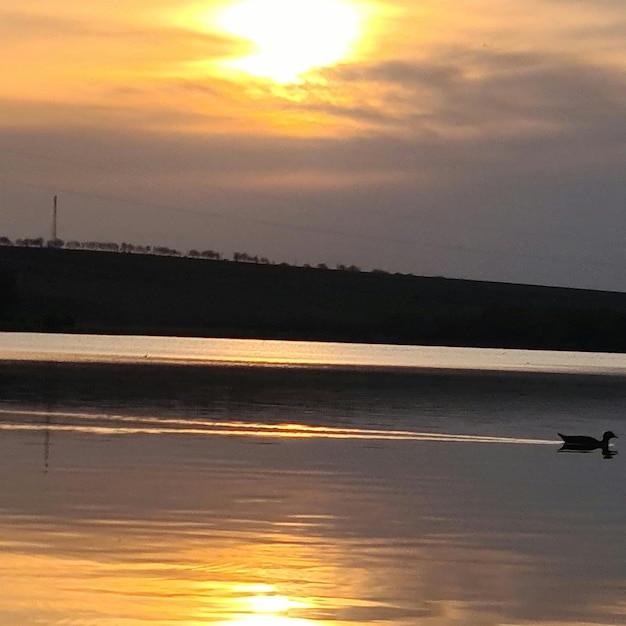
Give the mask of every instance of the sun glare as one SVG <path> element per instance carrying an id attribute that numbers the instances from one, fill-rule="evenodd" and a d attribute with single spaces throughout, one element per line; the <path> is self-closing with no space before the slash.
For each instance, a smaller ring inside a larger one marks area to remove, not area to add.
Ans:
<path id="1" fill-rule="evenodd" d="M 244 0 L 226 8 L 219 18 L 219 27 L 226 33 L 249 41 L 255 49 L 251 55 L 226 61 L 224 66 L 260 78 L 265 78 L 281 84 L 300 82 L 302 75 L 313 69 L 331 65 L 349 57 L 362 29 L 362 15 L 355 5 L 339 0 Z"/>
<path id="2" fill-rule="evenodd" d="M 290 601 L 285 597 L 280 595 L 259 595 L 250 598 L 251 607 L 255 613 L 264 614 L 271 614 L 282 613 L 288 610 L 291 605 Z"/>

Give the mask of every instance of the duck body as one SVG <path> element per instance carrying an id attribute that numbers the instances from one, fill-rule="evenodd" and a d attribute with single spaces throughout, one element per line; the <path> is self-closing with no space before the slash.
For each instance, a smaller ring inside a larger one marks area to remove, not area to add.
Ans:
<path id="1" fill-rule="evenodd" d="M 610 439 L 618 437 L 611 431 L 605 431 L 601 440 L 588 436 L 558 434 L 564 442 L 563 446 L 572 449 L 587 450 L 591 450 L 600 448 L 607 449 L 609 444 Z"/>

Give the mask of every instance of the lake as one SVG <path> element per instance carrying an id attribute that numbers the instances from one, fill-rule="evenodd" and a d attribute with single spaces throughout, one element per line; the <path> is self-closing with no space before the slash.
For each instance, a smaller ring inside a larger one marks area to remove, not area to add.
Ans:
<path id="1" fill-rule="evenodd" d="M 626 481 L 620 449 L 626 428 L 626 355 L 149 337 L 102 337 L 0 333 L 0 583 L 0 623 L 4 625 L 237 626 L 347 626 L 382 623 L 389 626 L 626 624 Z M 609 428 L 618 435 L 611 454 L 560 452 L 557 432 L 599 436 Z"/>

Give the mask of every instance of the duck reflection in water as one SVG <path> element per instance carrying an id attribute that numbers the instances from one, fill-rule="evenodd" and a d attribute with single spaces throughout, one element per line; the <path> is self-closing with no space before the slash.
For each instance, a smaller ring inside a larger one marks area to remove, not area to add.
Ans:
<path id="1" fill-rule="evenodd" d="M 611 458 L 618 453 L 609 449 L 609 443 L 612 438 L 619 438 L 611 431 L 605 431 L 601 440 L 589 436 L 571 435 L 566 435 L 558 433 L 559 437 L 563 440 L 563 444 L 559 451 L 574 452 L 589 452 L 597 449 L 601 449 L 604 458 Z"/>

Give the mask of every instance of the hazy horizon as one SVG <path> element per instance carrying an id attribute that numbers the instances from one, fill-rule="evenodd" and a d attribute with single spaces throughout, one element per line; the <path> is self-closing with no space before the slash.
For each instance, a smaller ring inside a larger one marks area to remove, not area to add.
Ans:
<path id="1" fill-rule="evenodd" d="M 626 159 L 626 55 L 626 6 L 614 0 L 551 1 L 484 0 L 412 3 L 407 0 L 303 0 L 113 1 L 99 7 L 63 0 L 51 5 L 25 0 L 18 7 L 0 10 L 4 78 L 0 91 L 0 234 L 12 238 L 50 236 L 52 196 L 59 195 L 58 236 L 63 239 L 127 242 L 180 249 L 211 249 L 230 257 L 235 250 L 291 264 L 355 265 L 363 269 L 505 282 L 626 291 L 626 187 L 623 182 Z"/>

